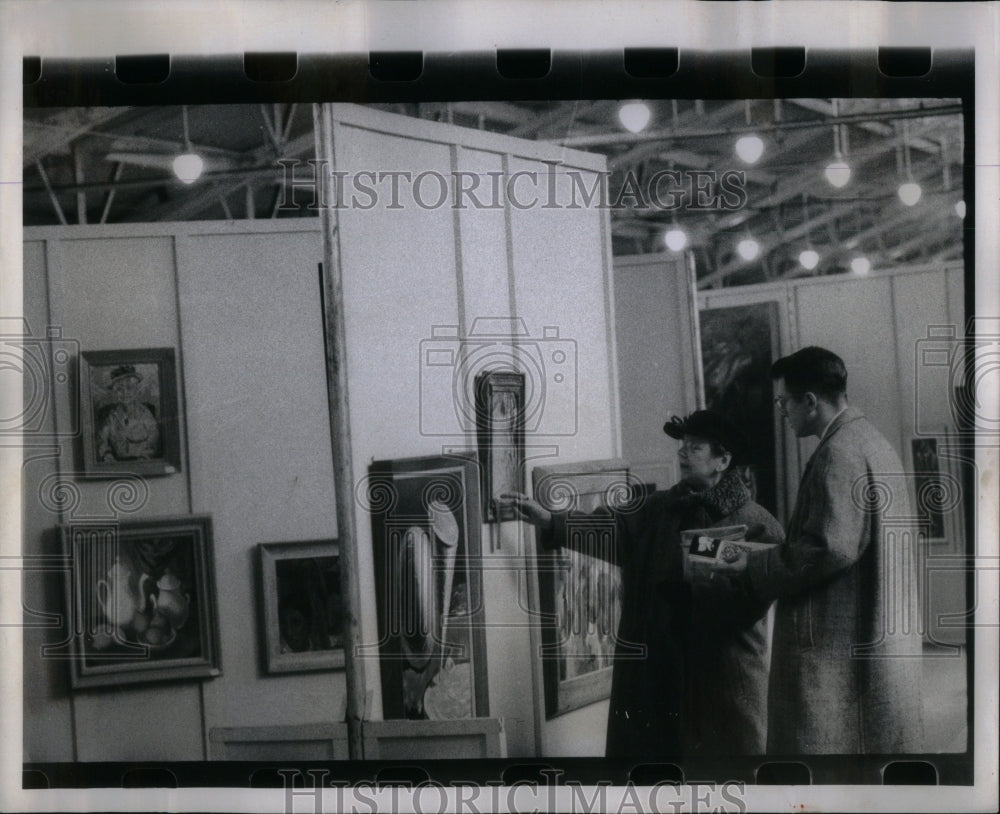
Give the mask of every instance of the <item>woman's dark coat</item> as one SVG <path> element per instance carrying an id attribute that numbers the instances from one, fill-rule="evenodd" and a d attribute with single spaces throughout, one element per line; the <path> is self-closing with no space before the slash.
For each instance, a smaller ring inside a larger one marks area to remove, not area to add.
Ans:
<path id="1" fill-rule="evenodd" d="M 622 606 L 614 666 L 605 755 L 647 762 L 700 754 L 715 755 L 763 754 L 766 742 L 768 667 L 766 614 L 769 604 L 749 600 L 722 578 L 696 590 L 683 581 L 680 530 L 747 524 L 747 540 L 782 543 L 784 533 L 773 516 L 753 501 L 738 474 L 730 469 L 714 487 L 697 493 L 682 483 L 666 491 L 655 492 L 615 511 L 616 541 L 612 558 L 622 569 Z M 542 544 L 552 548 L 565 542 L 567 514 L 555 514 L 551 532 L 542 535 Z M 637 645 L 645 655 L 636 657 Z"/>

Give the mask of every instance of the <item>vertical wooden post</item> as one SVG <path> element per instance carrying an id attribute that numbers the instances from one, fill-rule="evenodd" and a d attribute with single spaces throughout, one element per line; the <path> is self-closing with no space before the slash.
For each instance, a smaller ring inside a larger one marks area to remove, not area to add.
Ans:
<path id="1" fill-rule="evenodd" d="M 705 409 L 706 403 L 704 376 L 702 360 L 702 348 L 701 344 L 697 276 L 694 253 L 689 251 L 684 254 L 684 272 L 687 278 L 688 301 L 687 301 L 692 329 L 692 346 L 694 354 L 696 409 Z"/>
<path id="2" fill-rule="evenodd" d="M 324 249 L 321 277 L 328 391 L 340 560 L 341 588 L 345 603 L 343 624 L 347 699 L 348 747 L 350 760 L 363 759 L 361 724 L 365 709 L 365 677 L 363 660 L 354 658 L 361 645 L 360 624 L 361 597 L 358 568 L 356 523 L 347 373 L 347 353 L 344 317 L 343 281 L 340 257 L 338 210 L 322 193 L 335 165 L 332 110 L 330 104 L 313 104 L 313 113 L 317 163 L 315 171 Z"/>

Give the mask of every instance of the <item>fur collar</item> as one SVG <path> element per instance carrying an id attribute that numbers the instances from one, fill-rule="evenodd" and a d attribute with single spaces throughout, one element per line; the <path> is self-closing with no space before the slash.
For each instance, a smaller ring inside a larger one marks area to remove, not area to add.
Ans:
<path id="1" fill-rule="evenodd" d="M 736 469 L 728 469 L 718 483 L 706 490 L 697 491 L 682 481 L 669 491 L 678 501 L 687 506 L 701 506 L 717 517 L 723 517 L 731 514 L 751 500 L 750 493 Z"/>

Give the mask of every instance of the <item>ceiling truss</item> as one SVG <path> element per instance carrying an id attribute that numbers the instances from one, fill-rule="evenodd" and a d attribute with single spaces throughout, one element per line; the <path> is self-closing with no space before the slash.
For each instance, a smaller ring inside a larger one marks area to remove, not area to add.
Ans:
<path id="1" fill-rule="evenodd" d="M 664 252 L 663 235 L 669 227 L 685 230 L 703 288 L 800 276 L 846 272 L 853 258 L 865 254 L 875 269 L 902 264 L 949 261 L 962 258 L 962 220 L 954 213 L 962 194 L 964 135 L 960 103 L 951 99 L 789 99 L 745 101 L 656 100 L 648 102 L 652 121 L 637 135 L 624 130 L 617 120 L 618 101 L 411 103 L 379 106 L 395 113 L 603 153 L 608 159 L 610 197 L 631 183 L 641 186 L 665 170 L 683 174 L 740 172 L 746 201 L 735 210 L 694 208 L 691 204 L 641 206 L 625 195 L 611 213 L 614 250 L 619 254 Z M 24 224 L 102 223 L 315 216 L 304 204 L 290 209 L 282 206 L 292 192 L 278 159 L 309 159 L 315 152 L 311 117 L 301 105 L 277 104 L 188 107 L 186 130 L 181 107 L 26 109 L 24 125 Z M 173 158 L 187 147 L 203 157 L 207 170 L 198 182 L 185 187 L 169 170 Z M 834 156 L 834 127 L 853 176 L 847 186 L 838 190 L 825 181 L 822 170 Z M 736 138 L 753 131 L 765 141 L 764 156 L 753 166 L 743 164 L 732 151 Z M 896 195 L 897 185 L 911 176 L 924 190 L 918 205 L 906 207 Z M 736 253 L 736 243 L 751 236 L 760 246 L 760 255 L 749 262 Z M 796 258 L 807 245 L 822 258 L 813 270 L 805 270 Z"/>

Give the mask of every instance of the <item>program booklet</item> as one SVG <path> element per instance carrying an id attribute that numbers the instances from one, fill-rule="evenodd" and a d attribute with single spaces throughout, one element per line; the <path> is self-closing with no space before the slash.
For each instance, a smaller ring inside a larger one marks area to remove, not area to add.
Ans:
<path id="1" fill-rule="evenodd" d="M 684 554 L 685 570 L 701 568 L 710 569 L 717 561 L 731 562 L 738 558 L 741 551 L 751 551 L 771 548 L 775 544 L 744 540 L 748 526 L 742 525 L 682 530 L 681 537 Z"/>

